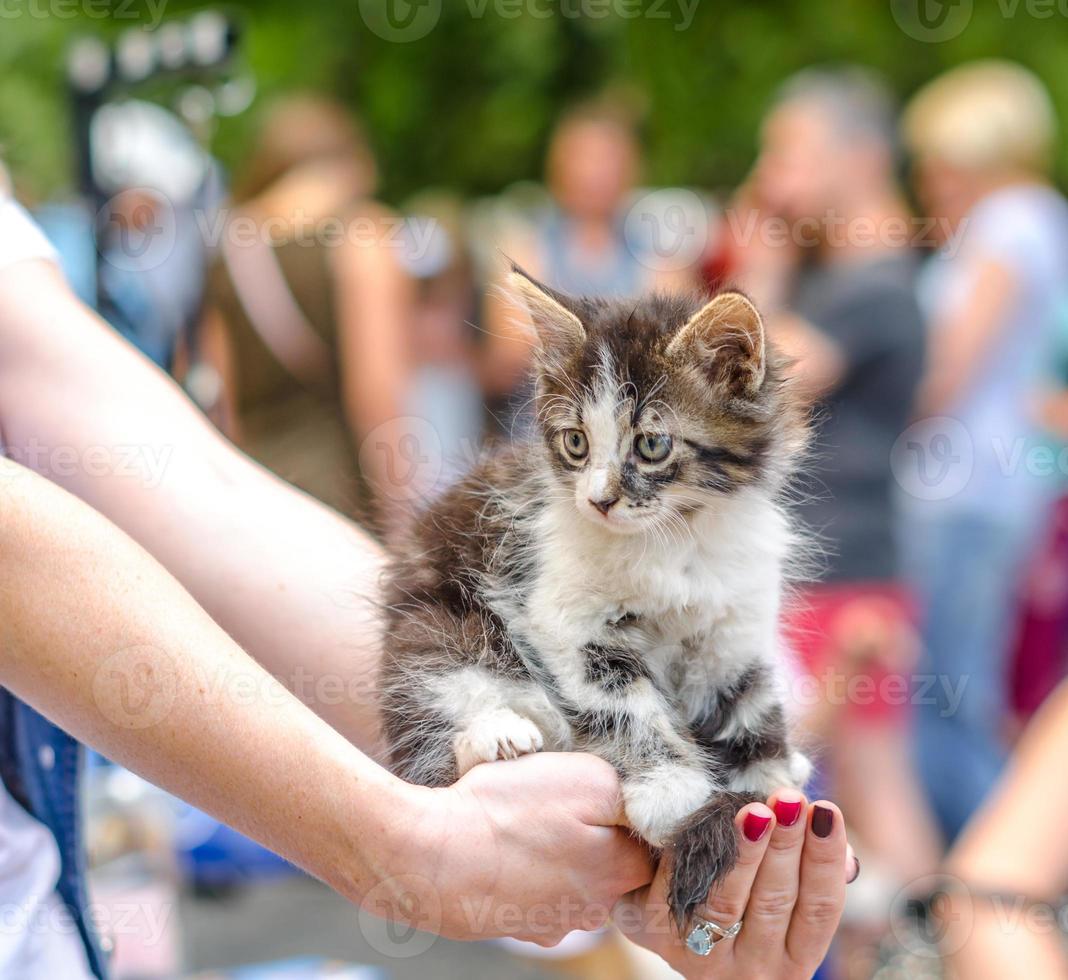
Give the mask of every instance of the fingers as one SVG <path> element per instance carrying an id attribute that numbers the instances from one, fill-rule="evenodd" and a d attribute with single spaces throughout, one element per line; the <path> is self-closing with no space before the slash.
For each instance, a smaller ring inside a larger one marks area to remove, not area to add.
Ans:
<path id="1" fill-rule="evenodd" d="M 799 869 L 808 823 L 804 796 L 797 791 L 783 789 L 769 799 L 769 804 L 776 817 L 774 829 L 770 833 L 764 858 L 756 874 L 746 910 L 744 926 L 736 942 L 739 946 L 738 955 L 748 952 L 759 954 L 769 949 L 782 949 L 789 927 L 799 888 Z M 842 865 L 840 861 L 839 866 L 840 879 Z"/>
<path id="2" fill-rule="evenodd" d="M 738 835 L 738 859 L 734 869 L 713 888 L 705 902 L 696 909 L 697 916 L 724 928 L 728 928 L 743 918 L 754 881 L 765 855 L 775 824 L 775 815 L 769 807 L 760 803 L 752 803 L 742 808 L 736 816 L 735 823 Z"/>
<path id="3" fill-rule="evenodd" d="M 841 812 L 831 803 L 820 801 L 812 806 L 807 825 L 800 868 L 800 888 L 787 935 L 786 947 L 789 958 L 802 969 L 814 970 L 827 952 L 844 907 L 846 882 L 842 869 L 847 860 L 845 827 Z"/>

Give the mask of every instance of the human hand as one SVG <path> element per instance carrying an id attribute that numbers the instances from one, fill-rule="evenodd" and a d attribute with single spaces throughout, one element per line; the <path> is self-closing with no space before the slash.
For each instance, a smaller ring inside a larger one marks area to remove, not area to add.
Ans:
<path id="1" fill-rule="evenodd" d="M 736 939 L 719 941 L 707 957 L 690 951 L 668 917 L 666 898 L 671 856 L 664 855 L 652 884 L 625 898 L 613 912 L 614 922 L 627 938 L 657 953 L 688 980 L 749 980 L 755 976 L 772 980 L 796 980 L 811 977 L 825 955 L 838 924 L 844 904 L 846 881 L 855 879 L 858 868 L 847 844 L 843 818 L 837 807 L 822 801 L 808 807 L 799 792 L 783 789 L 769 799 L 768 804 L 752 803 L 741 809 L 736 818 L 740 850 L 737 865 L 697 912 L 697 917 L 727 929 L 739 920 L 744 923 Z"/>
<path id="2" fill-rule="evenodd" d="M 608 921 L 612 908 L 622 896 L 651 882 L 654 868 L 649 850 L 624 828 L 618 778 L 609 764 L 589 754 L 543 753 L 475 767 L 450 788 L 429 790 L 415 787 L 403 814 L 404 830 L 388 835 L 396 843 L 387 857 L 369 911 L 456 939 L 484 939 L 508 935 L 550 947 L 573 929 L 596 929 Z"/>

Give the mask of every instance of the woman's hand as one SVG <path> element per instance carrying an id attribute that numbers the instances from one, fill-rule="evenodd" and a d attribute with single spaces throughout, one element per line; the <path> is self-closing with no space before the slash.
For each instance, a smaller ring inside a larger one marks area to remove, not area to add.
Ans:
<path id="1" fill-rule="evenodd" d="M 734 940 L 720 940 L 706 957 L 690 951 L 667 915 L 666 892 L 671 860 L 666 856 L 649 886 L 623 900 L 612 915 L 618 927 L 631 940 L 655 952 L 686 978 L 792 980 L 811 977 L 827 952 L 843 910 L 847 880 L 853 880 L 859 870 L 847 844 L 843 818 L 837 807 L 822 801 L 809 806 L 798 792 L 783 789 L 764 804 L 754 803 L 741 809 L 736 819 L 740 855 L 735 868 L 697 911 L 698 918 L 727 929 L 741 920 L 743 928 Z"/>
<path id="2" fill-rule="evenodd" d="M 651 882 L 655 868 L 649 850 L 623 827 L 618 778 L 609 764 L 589 754 L 543 753 L 475 767 L 450 788 L 430 790 L 412 787 L 411 801 L 399 812 L 380 880 L 363 903 L 369 912 L 456 939 L 485 939 L 507 935 L 552 947 L 573 929 L 595 929 L 605 924 L 620 897 Z"/>

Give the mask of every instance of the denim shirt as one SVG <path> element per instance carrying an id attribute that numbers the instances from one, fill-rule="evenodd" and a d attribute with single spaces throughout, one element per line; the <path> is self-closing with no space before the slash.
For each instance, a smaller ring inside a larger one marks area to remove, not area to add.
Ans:
<path id="1" fill-rule="evenodd" d="M 85 856 L 79 788 L 83 762 L 83 748 L 78 742 L 7 691 L 0 687 L 0 775 L 10 794 L 55 836 L 61 857 L 61 871 L 57 889 L 60 899 L 67 908 L 85 944 L 89 965 L 94 974 L 103 979 L 106 975 L 104 958 L 89 915 Z"/>

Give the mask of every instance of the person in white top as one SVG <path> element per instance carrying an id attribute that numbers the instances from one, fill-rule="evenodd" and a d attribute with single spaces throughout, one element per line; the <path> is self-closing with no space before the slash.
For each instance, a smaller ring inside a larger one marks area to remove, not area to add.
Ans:
<path id="1" fill-rule="evenodd" d="M 773 827 L 755 843 L 742 837 L 740 865 L 711 903 L 709 914 L 749 918 L 739 937 L 700 959 L 662 926 L 664 872 L 655 876 L 648 852 L 623 828 L 616 775 L 604 762 L 586 755 L 546 754 L 476 768 L 448 790 L 430 790 L 405 784 L 372 761 L 378 738 L 372 686 L 377 652 L 373 607 L 382 555 L 361 531 L 253 464 L 217 435 L 172 383 L 73 298 L 25 214 L 9 201 L 0 204 L 0 431 L 8 458 L 0 461 L 0 684 L 86 743 L 281 853 L 368 910 L 459 939 L 509 934 L 549 946 L 575 927 L 599 927 L 615 906 L 625 932 L 692 977 L 805 977 L 814 971 L 832 938 L 844 901 L 846 831 L 836 809 L 833 832 L 819 838 L 804 819 L 780 827 L 761 803 L 740 812 L 739 825 L 754 813 Z M 5 794 L 0 811 L 4 848 L 34 865 L 25 881 L 0 869 L 7 904 L 54 902 L 55 852 L 37 845 L 47 833 Z M 85 973 L 70 943 L 51 930 L 38 941 L 20 934 L 23 952 L 0 939 L 0 974 L 33 980 Z"/>

